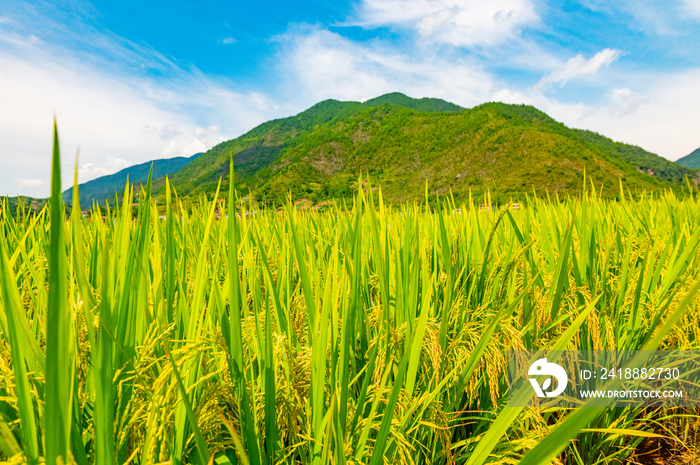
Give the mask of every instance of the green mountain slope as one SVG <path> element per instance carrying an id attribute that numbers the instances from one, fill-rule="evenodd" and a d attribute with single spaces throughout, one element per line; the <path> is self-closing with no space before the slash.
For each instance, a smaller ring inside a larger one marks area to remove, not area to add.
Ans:
<path id="1" fill-rule="evenodd" d="M 620 159 L 624 160 L 636 167 L 642 172 L 656 177 L 661 180 L 670 182 L 676 184 L 681 184 L 685 182 L 686 177 L 697 182 L 698 176 L 698 172 L 692 167 L 685 166 L 668 160 L 655 154 L 648 152 L 637 146 L 629 145 L 613 141 L 594 132 L 581 130 L 575 130 L 583 140 L 597 147 L 602 151 Z"/>
<path id="2" fill-rule="evenodd" d="M 700 169 L 700 147 L 688 155 L 677 160 L 676 163 L 689 168 Z"/>
<path id="3" fill-rule="evenodd" d="M 176 173 L 203 154 L 199 153 L 189 157 L 178 157 L 167 159 L 159 159 L 126 168 L 114 174 L 100 177 L 79 185 L 81 207 L 89 208 L 94 200 L 101 203 L 108 199 L 111 204 L 117 194 L 121 196 L 128 178 L 131 183 L 143 183 L 147 181 L 151 166 L 153 167 L 153 179 Z M 63 192 L 64 203 L 72 203 L 72 187 Z"/>
<path id="4" fill-rule="evenodd" d="M 544 113 L 530 106 L 516 105 L 506 105 L 499 108 L 503 115 L 509 115 L 514 118 L 519 118 L 537 125 L 546 126 L 549 131 L 592 145 L 594 149 L 610 157 L 629 163 L 640 171 L 661 180 L 676 184 L 683 184 L 686 177 L 693 179 L 698 179 L 698 172 L 685 166 L 680 165 L 643 149 L 637 146 L 616 142 L 595 132 L 585 130 L 571 129 L 553 119 Z"/>
<path id="5" fill-rule="evenodd" d="M 324 125 L 333 124 L 372 108 L 383 105 L 392 104 L 398 107 L 415 108 L 425 112 L 461 111 L 461 107 L 440 99 L 430 98 L 414 99 L 399 93 L 391 93 L 363 102 L 344 102 L 331 99 L 319 103 L 299 114 L 291 117 L 273 120 L 262 124 L 240 137 L 220 144 L 209 150 L 206 154 L 171 177 L 173 184 L 181 195 L 186 195 L 196 192 L 210 192 L 215 191 L 219 178 L 227 175 L 229 167 L 229 156 L 233 155 L 238 180 L 248 179 L 260 170 L 279 158 L 283 151 L 295 145 L 307 135 L 319 129 Z M 154 184 L 162 190 L 163 179 Z"/>
<path id="6" fill-rule="evenodd" d="M 351 196 L 360 173 L 369 175 L 373 185 L 381 185 L 385 199 L 394 202 L 423 198 L 427 180 L 431 193 L 452 194 L 459 199 L 488 192 L 518 198 L 534 191 L 540 195 L 578 192 L 581 188 L 584 171 L 604 195 L 618 195 L 620 179 L 632 191 L 663 189 L 681 185 L 686 176 L 697 180 L 698 172 L 678 165 L 636 147 L 618 143 L 592 132 L 571 129 L 530 106 L 489 103 L 467 110 L 439 99 L 412 99 L 402 94 L 388 94 L 363 103 L 355 102 L 324 101 L 293 117 L 267 122 L 238 138 L 220 144 L 170 178 L 180 194 L 185 195 L 203 191 L 212 194 L 221 176 L 227 184 L 229 157 L 233 157 L 238 188 L 243 192 L 250 192 L 257 199 L 277 204 L 284 202 L 288 191 L 295 199 L 306 198 L 317 203 L 332 197 Z M 162 181 L 155 184 L 162 195 Z"/>
<path id="7" fill-rule="evenodd" d="M 0 203 L 4 201 L 9 214 L 15 218 L 23 213 L 20 212 L 24 211 L 24 214 L 38 213 L 43 209 L 47 202 L 47 199 L 35 198 L 24 196 L 18 196 L 16 197 L 5 197 L 0 199 Z"/>

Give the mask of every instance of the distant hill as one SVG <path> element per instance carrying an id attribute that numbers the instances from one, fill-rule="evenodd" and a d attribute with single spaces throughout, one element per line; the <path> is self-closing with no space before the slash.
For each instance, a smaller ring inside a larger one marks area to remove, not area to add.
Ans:
<path id="1" fill-rule="evenodd" d="M 676 163 L 689 168 L 700 169 L 700 147 L 688 155 L 677 160 Z"/>
<path id="2" fill-rule="evenodd" d="M 90 208 L 94 200 L 101 204 L 106 200 L 113 201 L 116 195 L 121 197 L 128 177 L 130 183 L 146 182 L 152 165 L 153 169 L 153 179 L 174 174 L 202 155 L 202 152 L 189 157 L 178 157 L 167 159 L 158 159 L 126 168 L 114 174 L 100 177 L 79 185 L 80 203 L 82 208 Z M 64 202 L 70 204 L 72 200 L 72 187 L 63 192 Z"/>
<path id="3" fill-rule="evenodd" d="M 229 157 L 233 157 L 237 186 L 242 193 L 250 192 L 257 199 L 277 204 L 284 202 L 288 191 L 297 199 L 306 198 L 314 202 L 351 195 L 355 188 L 358 174 L 369 175 L 373 185 L 381 185 L 385 199 L 394 202 L 423 199 L 427 180 L 431 193 L 453 194 L 458 200 L 488 192 L 517 197 L 537 191 L 538 195 L 580 192 L 584 172 L 606 196 L 618 196 L 620 179 L 631 190 L 679 189 L 687 176 L 697 182 L 699 171 L 678 165 L 638 147 L 615 142 L 596 133 L 568 128 L 532 106 L 489 103 L 468 109 L 437 99 L 414 99 L 394 92 L 362 103 L 326 100 L 295 116 L 266 122 L 238 138 L 221 143 L 170 177 L 180 194 L 213 193 L 220 177 L 228 183 Z M 154 183 L 156 195 L 163 195 L 163 180 Z"/>
<path id="4" fill-rule="evenodd" d="M 16 197 L 5 197 L 0 200 L 5 200 L 8 209 L 11 216 L 16 217 L 18 213 L 22 210 L 27 214 L 32 213 L 38 213 L 43 209 L 47 202 L 47 199 L 34 198 L 25 196 L 18 196 Z M 18 211 L 18 206 L 20 207 Z"/>
<path id="5" fill-rule="evenodd" d="M 626 161 L 636 167 L 640 171 L 662 180 L 677 184 L 684 184 L 687 176 L 690 180 L 698 178 L 698 173 L 695 168 L 673 162 L 636 146 L 615 142 L 594 132 L 581 130 L 575 130 L 581 137 L 585 141 L 597 147 L 604 152 L 612 155 Z"/>
<path id="6" fill-rule="evenodd" d="M 615 159 L 627 162 L 639 171 L 664 181 L 679 185 L 684 184 L 686 176 L 692 179 L 698 177 L 699 173 L 693 169 L 689 169 L 643 149 L 637 146 L 616 142 L 595 132 L 577 129 L 571 129 L 553 119 L 544 113 L 531 106 L 519 105 L 508 105 L 500 104 L 504 114 L 510 114 L 512 118 L 520 118 L 527 122 L 542 126 L 546 126 L 548 130 L 566 137 L 571 138 L 592 146 L 597 150 Z"/>

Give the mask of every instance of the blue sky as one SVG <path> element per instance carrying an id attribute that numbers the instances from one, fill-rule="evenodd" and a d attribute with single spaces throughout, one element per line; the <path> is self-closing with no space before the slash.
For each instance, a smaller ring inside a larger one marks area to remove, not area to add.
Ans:
<path id="1" fill-rule="evenodd" d="M 0 194 L 42 196 L 48 194 L 52 119 L 56 114 L 64 159 L 64 183 L 71 183 L 75 151 L 80 148 L 78 167 L 81 182 L 151 159 L 190 155 L 245 132 L 268 119 L 293 115 L 324 99 L 363 100 L 398 90 L 414 97 L 440 97 L 469 108 L 487 101 L 531 104 L 570 126 L 594 130 L 616 140 L 637 145 L 673 160 L 700 146 L 700 0 L 639 1 L 439 0 L 409 0 L 206 2 L 81 1 L 23 2 L 4 0 L 0 10 Z"/>

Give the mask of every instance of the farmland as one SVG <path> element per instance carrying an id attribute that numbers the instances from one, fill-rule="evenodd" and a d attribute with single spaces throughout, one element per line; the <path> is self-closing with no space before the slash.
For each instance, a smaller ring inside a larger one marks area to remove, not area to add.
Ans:
<path id="1" fill-rule="evenodd" d="M 574 464 L 623 463 L 661 443 L 668 463 L 691 463 L 698 458 L 698 419 L 696 410 L 609 409 L 507 408 L 506 357 L 511 349 L 700 349 L 700 311 L 696 294 L 700 256 L 700 204 L 696 194 L 655 193 L 632 199 L 621 185 L 619 200 L 602 199 L 584 179 L 579 196 L 545 199 L 530 197 L 520 210 L 477 211 L 478 200 L 457 204 L 449 197 L 391 206 L 369 181 L 351 200 L 337 202 L 324 212 L 298 212 L 293 206 L 246 215 L 257 207 L 238 201 L 234 183 L 211 199 L 180 198 L 168 183 L 163 206 L 150 197 L 150 183 L 140 192 L 138 212 L 132 214 L 133 188 L 125 192 L 123 206 L 83 218 L 76 190 L 71 209 L 65 213 L 61 198 L 58 143 L 56 139 L 51 201 L 38 215 L 12 214 L 5 204 L 0 219 L 0 459 L 15 463 L 187 463 L 402 464 L 567 463 Z"/>

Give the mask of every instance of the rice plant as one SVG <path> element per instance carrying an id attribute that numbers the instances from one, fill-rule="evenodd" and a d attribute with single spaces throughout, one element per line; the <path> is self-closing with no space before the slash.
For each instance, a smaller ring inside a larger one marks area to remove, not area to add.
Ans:
<path id="1" fill-rule="evenodd" d="M 695 195 L 643 194 L 634 200 L 621 188 L 622 201 L 604 200 L 584 181 L 580 197 L 561 200 L 529 198 L 524 209 L 480 212 L 471 202 L 457 205 L 452 198 L 426 199 L 425 204 L 385 205 L 381 190 L 363 182 L 352 201 L 340 201 L 324 212 L 298 211 L 291 201 L 281 211 L 259 209 L 237 198 L 235 183 L 212 199 L 181 199 L 168 183 L 164 205 L 151 198 L 150 183 L 139 191 L 137 212 L 132 214 L 134 187 L 126 185 L 122 204 L 82 217 L 77 186 L 69 212 L 61 201 L 59 140 L 55 134 L 51 201 L 38 215 L 12 214 L 5 202 L 0 217 L 0 455 L 6 463 L 149 464 L 355 464 L 626 463 L 652 438 L 697 459 L 698 416 L 695 410 L 507 408 L 506 357 L 511 349 L 699 349 L 700 331 L 697 290 L 700 255 L 700 203 Z"/>

